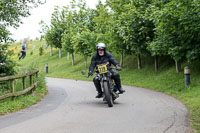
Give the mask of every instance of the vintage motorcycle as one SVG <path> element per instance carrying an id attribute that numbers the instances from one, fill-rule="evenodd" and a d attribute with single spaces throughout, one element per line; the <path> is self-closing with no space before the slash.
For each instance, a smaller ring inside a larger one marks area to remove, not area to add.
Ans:
<path id="1" fill-rule="evenodd" d="M 92 76 L 94 73 L 95 71 L 97 74 L 96 76 L 99 78 L 101 85 L 103 93 L 103 101 L 106 101 L 108 105 L 108 107 L 113 107 L 114 101 L 115 99 L 119 97 L 119 93 L 118 95 L 117 90 L 118 90 L 114 81 L 111 77 L 112 76 L 111 69 L 116 69 L 116 68 L 109 65 L 109 63 L 104 63 L 106 64 L 101 64 L 96 66 L 96 70 L 90 75 L 88 77 Z"/>

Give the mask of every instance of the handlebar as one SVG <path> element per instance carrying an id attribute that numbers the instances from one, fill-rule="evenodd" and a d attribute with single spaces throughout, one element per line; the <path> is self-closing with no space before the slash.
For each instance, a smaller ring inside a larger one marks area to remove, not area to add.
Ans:
<path id="1" fill-rule="evenodd" d="M 109 70 L 114 69 L 119 70 L 117 71 L 121 71 L 121 69 L 116 68 L 118 67 L 113 66 L 109 66 Z M 88 78 L 94 74 L 95 72 L 99 72 L 98 71 L 96 68 L 91 74 L 86 77 Z"/>

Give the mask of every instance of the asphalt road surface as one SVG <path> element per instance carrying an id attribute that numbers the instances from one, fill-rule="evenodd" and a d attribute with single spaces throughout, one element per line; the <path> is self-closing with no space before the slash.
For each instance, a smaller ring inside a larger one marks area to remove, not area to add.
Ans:
<path id="1" fill-rule="evenodd" d="M 174 98 L 165 94 L 141 88 L 127 86 L 123 86 L 127 93 L 120 95 L 120 96 L 112 108 L 108 107 L 101 99 L 95 99 L 96 93 L 93 82 L 80 81 L 64 79 L 48 78 L 46 80 L 49 91 L 42 101 L 37 104 L 16 113 L 12 113 L 4 116 L 0 116 L 0 133 L 189 133 L 188 111 L 184 105 Z"/>

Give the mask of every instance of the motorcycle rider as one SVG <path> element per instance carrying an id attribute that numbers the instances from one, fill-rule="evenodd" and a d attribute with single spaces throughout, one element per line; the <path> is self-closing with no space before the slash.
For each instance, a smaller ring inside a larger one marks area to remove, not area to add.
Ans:
<path id="1" fill-rule="evenodd" d="M 112 65 L 116 66 L 117 71 L 118 70 L 121 70 L 121 68 L 117 61 L 118 60 L 115 60 L 111 53 L 107 52 L 106 49 L 106 45 L 103 43 L 98 43 L 96 46 L 97 53 L 93 55 L 92 59 L 91 60 L 91 64 L 90 64 L 88 76 L 89 76 L 93 73 L 94 69 L 97 66 L 95 65 L 103 64 L 109 62 L 109 65 L 114 64 Z M 112 75 L 111 79 L 112 78 L 113 78 L 117 87 L 118 90 L 121 94 L 126 91 L 122 89 L 121 85 L 120 76 L 117 72 L 112 69 L 111 71 Z M 100 81 L 97 75 L 95 75 L 93 79 L 94 84 L 98 93 L 96 97 L 96 98 L 100 98 L 103 97 L 102 92 Z"/>

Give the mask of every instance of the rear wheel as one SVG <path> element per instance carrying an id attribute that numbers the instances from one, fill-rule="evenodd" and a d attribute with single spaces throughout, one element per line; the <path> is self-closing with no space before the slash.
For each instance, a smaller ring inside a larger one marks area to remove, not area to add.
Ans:
<path id="1" fill-rule="evenodd" d="M 109 89 L 108 82 L 106 81 L 103 82 L 103 87 L 106 101 L 107 101 L 109 107 L 113 107 L 113 100 L 112 96 L 110 92 L 110 87 Z"/>

